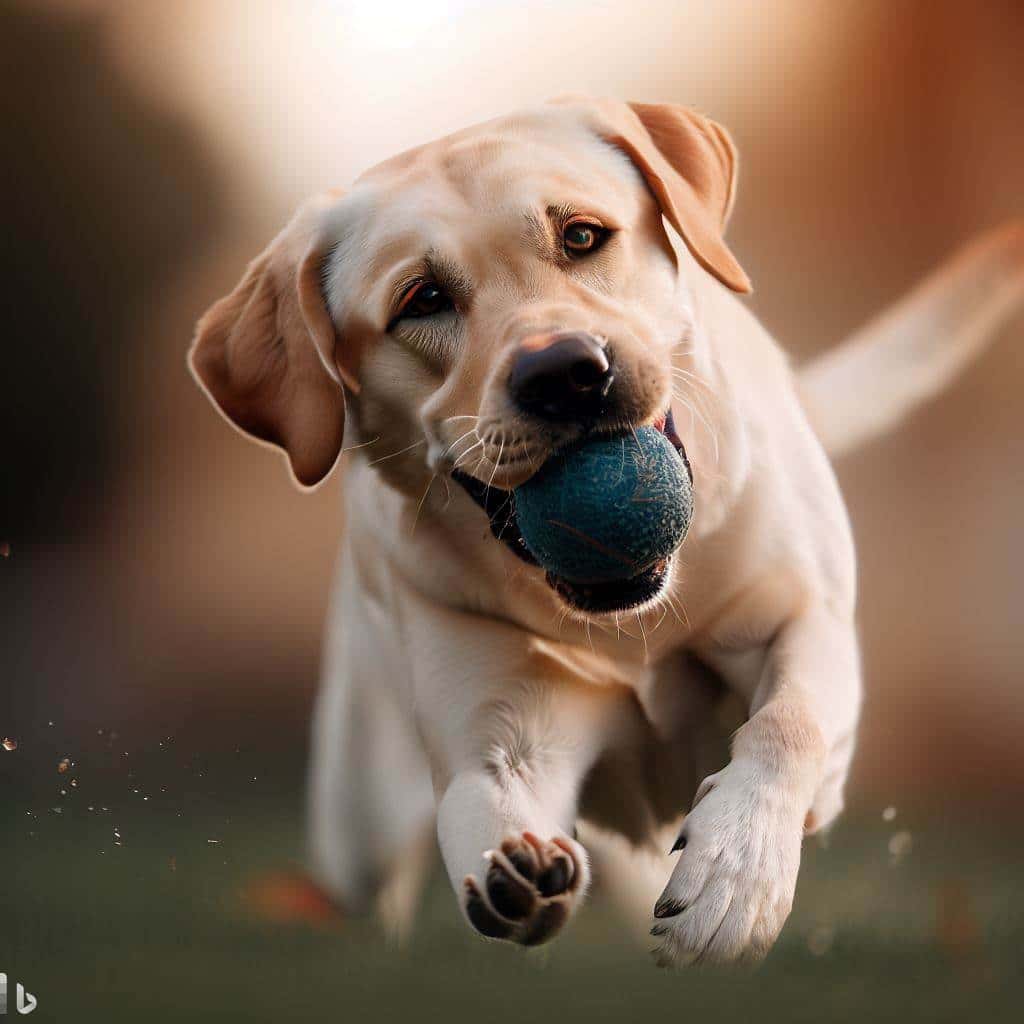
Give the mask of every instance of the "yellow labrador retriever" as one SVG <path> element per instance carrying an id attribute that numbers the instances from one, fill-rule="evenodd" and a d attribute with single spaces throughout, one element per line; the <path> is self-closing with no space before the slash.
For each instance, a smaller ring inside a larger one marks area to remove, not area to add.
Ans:
<path id="1" fill-rule="evenodd" d="M 1024 293 L 1024 230 L 1011 226 L 972 247 L 875 326 L 799 374 L 733 292 L 749 291 L 748 278 L 723 238 L 736 186 L 736 155 L 728 134 L 715 123 L 682 107 L 571 98 L 468 129 L 375 166 L 348 191 L 310 201 L 200 323 L 190 358 L 195 376 L 226 417 L 248 434 L 284 449 L 298 483 L 312 486 L 328 474 L 347 441 L 346 530 L 314 734 L 310 850 L 316 879 L 351 912 L 370 907 L 386 884 L 410 901 L 425 832 L 434 821 L 451 884 L 468 922 L 484 936 L 532 945 L 552 938 L 580 904 L 591 872 L 576 822 L 617 834 L 639 847 L 672 846 L 652 920 L 660 961 L 674 964 L 758 957 L 770 948 L 791 909 L 804 833 L 826 827 L 840 812 L 860 704 L 854 552 L 847 515 L 827 456 L 883 430 L 952 377 Z M 651 423 L 671 434 L 692 472 L 696 504 L 691 534 L 672 558 L 626 582 L 577 586 L 538 569 L 519 535 L 509 493 L 553 453 L 589 433 L 616 434 Z M 700 782 L 703 738 L 723 691 L 739 696 L 747 713 L 726 765 Z"/>

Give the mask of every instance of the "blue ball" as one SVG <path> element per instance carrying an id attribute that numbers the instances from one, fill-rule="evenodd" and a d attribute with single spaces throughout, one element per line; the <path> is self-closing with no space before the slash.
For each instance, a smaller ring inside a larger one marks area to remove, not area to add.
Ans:
<path id="1" fill-rule="evenodd" d="M 635 576 L 672 554 L 684 539 L 692 517 L 693 499 L 689 469 L 666 435 L 652 426 L 619 437 L 591 439 L 548 460 L 538 473 L 514 491 L 517 520 L 524 542 L 539 564 L 557 577 L 573 583 L 592 584 L 624 580 Z"/>

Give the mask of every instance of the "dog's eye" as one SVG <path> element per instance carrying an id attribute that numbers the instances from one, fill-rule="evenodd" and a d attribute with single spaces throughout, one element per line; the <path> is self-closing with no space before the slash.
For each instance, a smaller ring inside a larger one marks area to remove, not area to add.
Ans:
<path id="1" fill-rule="evenodd" d="M 402 299 L 393 322 L 408 318 L 420 318 L 432 316 L 454 308 L 454 304 L 448 294 L 436 284 L 428 281 L 422 281 L 413 285 L 406 293 Z"/>
<path id="2" fill-rule="evenodd" d="M 564 247 L 568 255 L 575 257 L 586 255 L 599 249 L 608 238 L 609 231 L 600 225 L 595 223 L 584 221 L 575 221 L 564 226 L 562 239 Z"/>

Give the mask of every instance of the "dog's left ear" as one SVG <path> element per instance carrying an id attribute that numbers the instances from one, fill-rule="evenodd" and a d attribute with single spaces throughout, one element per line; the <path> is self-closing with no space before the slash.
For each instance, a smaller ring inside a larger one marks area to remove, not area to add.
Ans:
<path id="1" fill-rule="evenodd" d="M 341 448 L 345 417 L 343 382 L 355 393 L 359 392 L 354 368 L 355 354 L 340 343 L 323 295 L 322 272 L 331 241 L 325 228 L 338 196 L 329 195 L 308 202 L 270 245 L 251 263 L 236 289 L 213 305 L 199 321 L 188 362 L 197 381 L 228 420 L 246 434 L 284 449 L 297 482 L 307 487 L 316 484 L 331 470 Z"/>
<path id="2" fill-rule="evenodd" d="M 727 132 L 717 123 L 685 107 L 673 104 L 648 104 L 573 97 L 553 101 L 560 105 L 578 106 L 600 135 L 627 155 L 642 174 L 667 219 L 678 232 L 699 264 L 733 291 L 751 292 L 750 280 L 724 240 L 724 232 L 735 196 L 738 164 L 736 150 Z"/>

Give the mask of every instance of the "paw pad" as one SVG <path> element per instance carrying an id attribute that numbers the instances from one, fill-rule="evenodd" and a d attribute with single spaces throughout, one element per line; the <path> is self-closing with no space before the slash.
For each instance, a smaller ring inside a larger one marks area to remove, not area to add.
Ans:
<path id="1" fill-rule="evenodd" d="M 575 896 L 584 878 L 584 871 L 570 841 L 559 838 L 544 842 L 528 831 L 517 836 L 506 838 L 498 848 L 484 854 L 490 862 L 482 887 L 474 876 L 468 876 L 464 881 L 466 914 L 474 928 L 486 937 L 511 940 L 524 945 L 537 945 L 553 937 L 569 917 Z"/>

